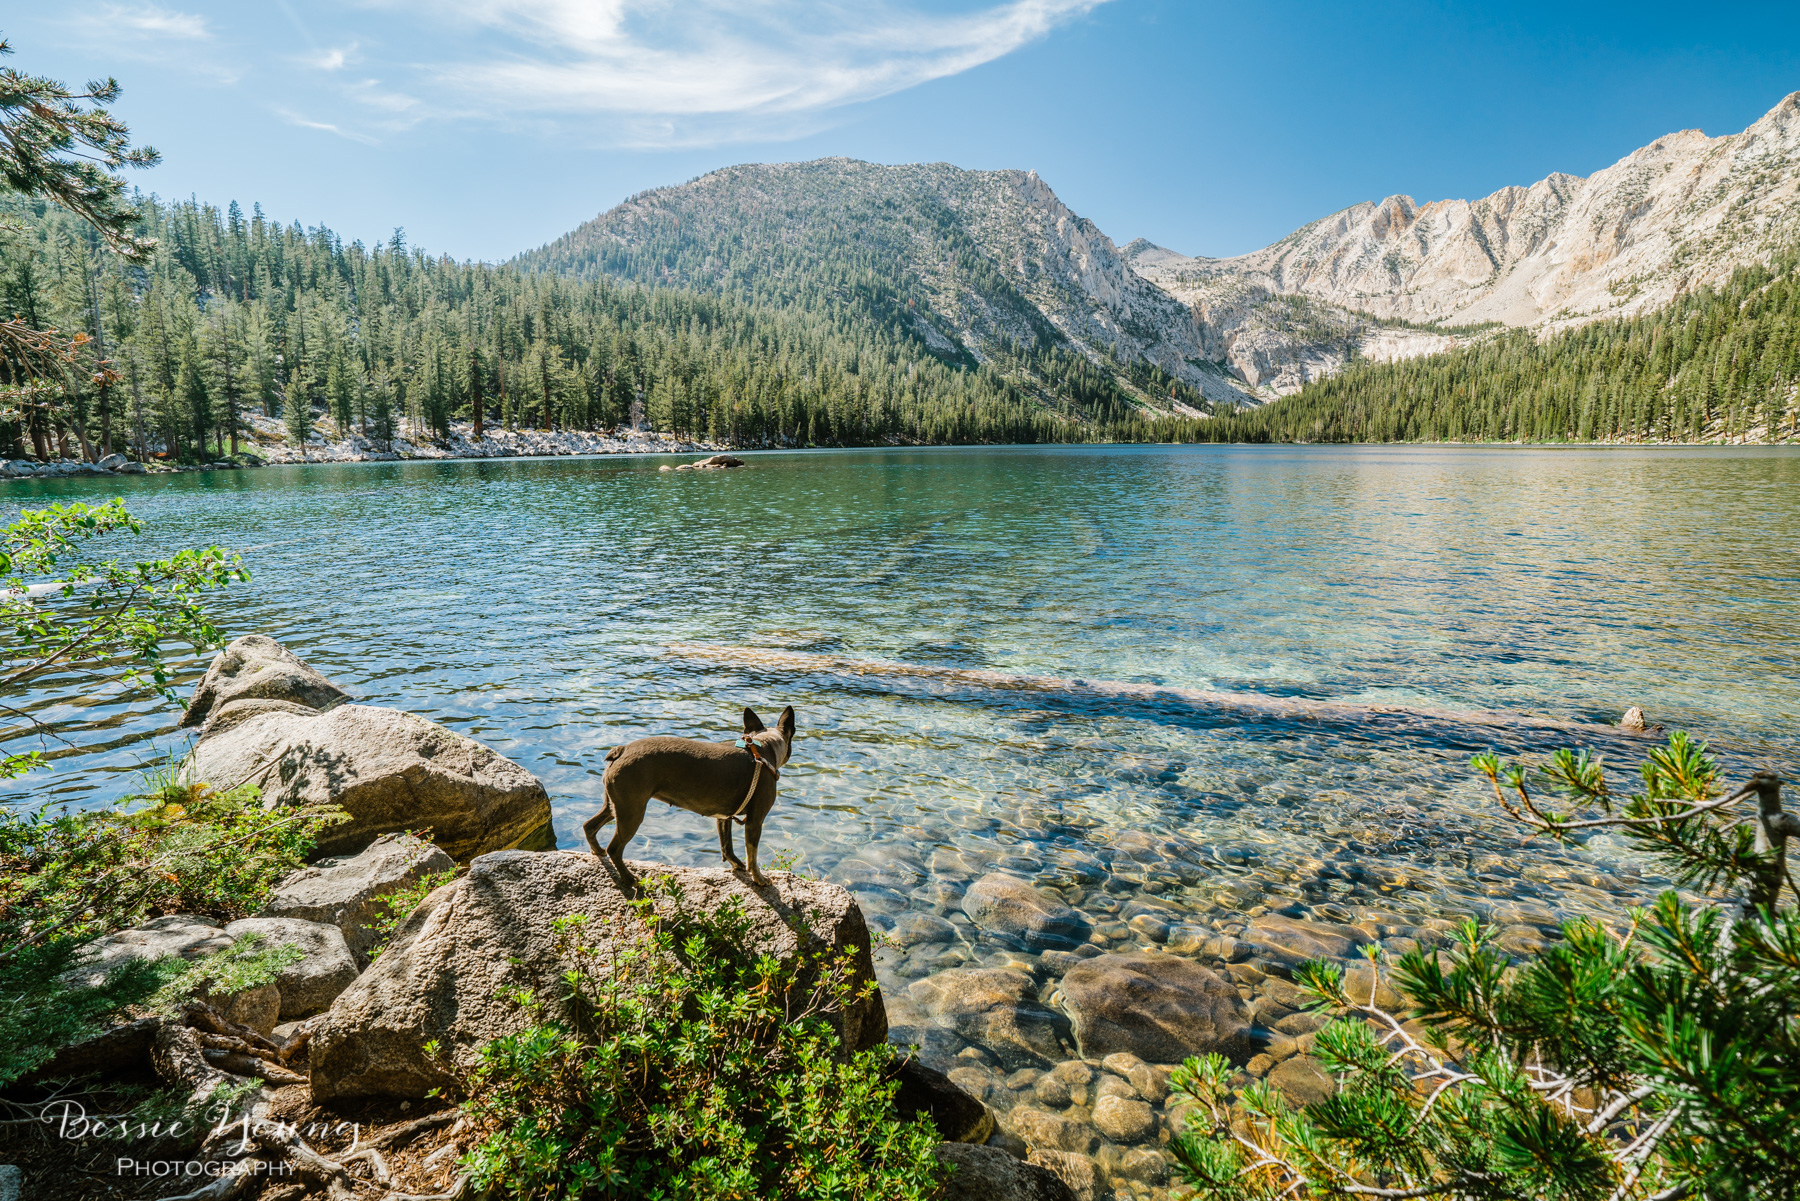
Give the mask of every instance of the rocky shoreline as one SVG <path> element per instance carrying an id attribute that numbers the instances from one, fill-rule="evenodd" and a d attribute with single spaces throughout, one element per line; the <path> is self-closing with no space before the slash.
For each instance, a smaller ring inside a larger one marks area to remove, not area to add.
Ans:
<path id="1" fill-rule="evenodd" d="M 432 1092 L 451 1080 L 447 1067 L 474 1064 L 483 1045 L 534 1020 L 506 997 L 521 987 L 553 998 L 568 966 L 556 937 L 556 919 L 585 913 L 590 942 L 599 930 L 634 930 L 627 896 L 607 862 L 554 848 L 548 797 L 535 777 L 490 749 L 411 713 L 363 705 L 272 639 L 252 634 L 217 655 L 180 720 L 199 734 L 183 770 L 193 779 L 259 784 L 268 805 L 335 804 L 351 817 L 321 840 L 311 864 L 280 880 L 256 915 L 224 924 L 201 914 L 168 914 L 93 943 L 79 971 L 96 980 L 128 959 L 203 957 L 246 938 L 299 952 L 271 983 L 198 999 L 175 1018 L 141 1018 L 64 1049 L 29 1079 L 152 1077 L 198 1100 L 223 1085 L 254 1089 L 239 1102 L 246 1127 L 279 1132 L 228 1150 L 229 1139 L 208 1138 L 197 1174 L 234 1180 L 265 1171 L 284 1154 L 316 1175 L 333 1162 L 316 1148 L 283 1149 L 282 1123 L 307 1115 L 311 1127 L 363 1124 L 362 1143 L 389 1151 L 384 1168 L 398 1186 L 402 1162 L 414 1164 L 407 1186 L 454 1196 L 455 1112 Z M 889 1037 L 887 1009 L 875 982 L 871 932 L 853 893 L 837 885 L 790 872 L 770 872 L 772 887 L 757 889 L 731 871 L 633 863 L 638 878 L 665 877 L 703 912 L 734 899 L 744 907 L 750 949 L 786 960 L 824 948 L 850 953 L 855 980 L 871 988 L 829 1016 L 846 1048 L 859 1051 Z M 999 1128 L 989 1106 L 913 1055 L 898 1062 L 898 1111 L 930 1114 L 942 1138 L 939 1157 L 959 1169 L 940 1195 L 946 1201 L 1092 1201 L 1093 1168 L 1064 1152 L 1030 1146 Z M 389 934 L 383 930 L 387 899 L 446 878 Z"/>
<path id="2" fill-rule="evenodd" d="M 363 704 L 272 639 L 252 634 L 220 652 L 195 690 L 180 724 L 198 733 L 185 769 L 194 780 L 258 783 L 269 805 L 339 805 L 351 818 L 320 841 L 313 863 L 280 882 L 257 915 L 224 925 L 197 914 L 171 914 L 96 943 L 90 972 L 135 956 L 201 956 L 249 935 L 302 952 L 273 985 L 208 1000 L 213 1013 L 261 1056 L 232 1060 L 190 1023 L 138 1023 L 63 1052 L 39 1077 L 147 1061 L 163 1080 L 199 1089 L 242 1074 L 262 1081 L 264 1107 L 427 1106 L 450 1064 L 471 1065 L 481 1045 L 521 1027 L 520 1011 L 495 999 L 521 987 L 552 996 L 565 965 L 551 933 L 558 919 L 585 912 L 601 927 L 626 912 L 626 898 L 605 862 L 554 847 L 549 797 L 536 777 L 492 750 L 414 714 Z M 1240 1068 L 1239 1088 L 1264 1079 L 1298 1105 L 1324 1098 L 1335 1086 L 1309 1052 L 1323 1018 L 1305 1007 L 1291 970 L 1310 958 L 1344 962 L 1352 988 L 1397 1003 L 1359 952 L 1377 940 L 1393 951 L 1435 942 L 1433 930 L 1399 932 L 1251 908 L 1227 928 L 1191 925 L 1147 895 L 1104 904 L 1130 862 L 1094 879 L 1096 895 L 1070 901 L 1070 883 L 1023 860 L 927 846 L 933 911 L 895 910 L 883 898 L 920 880 L 926 866 L 865 851 L 833 872 L 845 885 L 779 871 L 761 891 L 726 870 L 634 863 L 638 875 L 667 876 L 708 912 L 734 897 L 745 907 L 755 945 L 785 960 L 806 943 L 853 949 L 857 980 L 887 985 L 833 1019 L 848 1047 L 912 1047 L 902 1098 L 932 1114 L 943 1137 L 976 1145 L 947 1151 L 986 1201 L 1024 1197 L 1168 1201 L 1183 1111 L 1171 1102 L 1170 1073 L 1187 1056 L 1219 1052 Z M 385 898 L 444 879 L 401 923 L 377 958 Z M 1120 854 L 1163 864 L 1168 847 L 1152 835 L 1124 832 L 1113 840 Z"/>
<path id="3" fill-rule="evenodd" d="M 236 455 L 208 463 L 176 464 L 153 458 L 141 463 L 116 452 L 92 462 L 69 459 L 40 462 L 26 459 L 0 460 L 0 480 L 220 471 L 278 465 L 466 459 L 708 453 L 724 450 L 723 444 L 626 427 L 612 432 L 489 428 L 476 440 L 469 422 L 452 422 L 450 438 L 440 440 L 403 422 L 391 443 L 352 434 L 340 439 L 319 428 L 303 449 L 289 447 L 281 422 L 256 415 L 246 415 L 247 434 Z"/>

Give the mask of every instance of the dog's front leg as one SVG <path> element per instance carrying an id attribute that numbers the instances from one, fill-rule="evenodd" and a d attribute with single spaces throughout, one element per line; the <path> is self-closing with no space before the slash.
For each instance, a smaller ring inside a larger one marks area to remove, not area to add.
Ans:
<path id="1" fill-rule="evenodd" d="M 754 884 L 760 887 L 768 886 L 770 882 L 761 872 L 757 861 L 763 817 L 766 813 L 766 809 L 761 812 L 753 811 L 745 827 L 745 838 L 749 873 Z"/>
<path id="2" fill-rule="evenodd" d="M 745 865 L 736 854 L 733 843 L 732 827 L 733 823 L 729 817 L 716 819 L 719 835 L 722 856 L 723 860 L 739 870 L 743 870 Z"/>

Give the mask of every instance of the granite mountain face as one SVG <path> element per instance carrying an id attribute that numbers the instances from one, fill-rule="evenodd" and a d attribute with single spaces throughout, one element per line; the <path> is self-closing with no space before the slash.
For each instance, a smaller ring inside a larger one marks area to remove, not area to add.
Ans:
<path id="1" fill-rule="evenodd" d="M 1446 349 L 1483 325 L 1553 329 L 1662 307 L 1687 288 L 1723 283 L 1735 268 L 1763 261 L 1800 238 L 1800 93 L 1793 93 L 1741 134 L 1710 138 L 1695 129 L 1667 135 L 1587 178 L 1556 173 L 1528 187 L 1508 187 L 1478 201 L 1446 200 L 1421 205 L 1405 195 L 1360 204 L 1310 224 L 1263 250 L 1227 259 L 1190 258 L 1140 240 L 1124 248 L 1135 270 L 1195 308 L 1202 326 L 1237 333 L 1231 360 L 1238 374 L 1254 385 L 1273 377 L 1277 391 L 1290 391 L 1309 374 L 1327 374 L 1343 361 L 1315 331 L 1326 322 L 1355 323 L 1358 352 L 1371 359 L 1390 359 Z M 1312 328 L 1292 329 L 1294 312 L 1310 316 Z"/>
<path id="2" fill-rule="evenodd" d="M 1249 402 L 1248 390 L 1203 349 L 1203 333 L 1190 306 L 1134 272 L 1108 236 L 1067 208 L 1034 172 L 966 171 L 947 164 L 884 166 L 835 157 L 806 163 L 738 166 L 712 172 L 686 184 L 642 193 L 520 261 L 526 266 L 585 275 L 600 272 L 655 284 L 722 291 L 758 302 L 875 319 L 909 333 L 940 358 L 972 365 L 1032 347 L 1060 345 L 1112 370 L 1140 403 L 1167 410 L 1201 411 L 1130 379 L 1130 364 L 1151 364 L 1209 401 Z"/>
<path id="3" fill-rule="evenodd" d="M 846 159 L 726 168 L 681 185 L 640 194 L 519 261 L 538 269 L 718 291 L 840 318 L 853 313 L 910 334 L 940 358 L 1030 375 L 1020 349 L 1057 346 L 1109 371 L 1135 403 L 1152 411 L 1181 412 L 1268 400 L 1337 370 L 1353 355 L 1383 360 L 1435 353 L 1499 327 L 1555 328 L 1657 308 L 1685 289 L 1717 282 L 1800 238 L 1800 94 L 1795 92 L 1741 134 L 1712 138 L 1693 130 L 1670 134 L 1587 178 L 1559 174 L 1477 200 L 1418 203 L 1405 195 L 1351 206 L 1249 255 L 1214 259 L 1185 256 L 1140 239 L 1120 248 L 1091 222 L 1071 211 L 1033 171 L 965 171 L 947 164 L 884 166 Z M 1187 389 L 1162 388 L 1164 375 Z"/>

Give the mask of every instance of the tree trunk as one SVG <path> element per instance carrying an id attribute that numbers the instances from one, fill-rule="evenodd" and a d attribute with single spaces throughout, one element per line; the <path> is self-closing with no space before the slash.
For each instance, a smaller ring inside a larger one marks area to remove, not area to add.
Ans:
<path id="1" fill-rule="evenodd" d="M 44 433 L 42 410 L 34 402 L 27 411 L 30 415 L 28 420 L 34 451 L 40 462 L 49 462 L 51 458 L 49 445 Z"/>

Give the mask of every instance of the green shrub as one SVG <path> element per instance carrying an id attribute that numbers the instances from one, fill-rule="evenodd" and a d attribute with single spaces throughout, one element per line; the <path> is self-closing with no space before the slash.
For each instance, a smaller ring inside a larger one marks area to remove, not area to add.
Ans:
<path id="1" fill-rule="evenodd" d="M 514 998 L 538 1017 L 534 1026 L 487 1045 L 476 1068 L 462 1075 L 466 1110 L 483 1136 L 463 1160 L 475 1186 L 512 1198 L 776 1199 L 922 1201 L 934 1193 L 941 1173 L 933 1154 L 938 1137 L 928 1118 L 902 1122 L 892 1111 L 895 1084 L 883 1078 L 893 1053 L 889 1046 L 847 1054 L 824 1015 L 856 997 L 850 956 L 814 951 L 785 968 L 772 956 L 753 957 L 744 950 L 749 922 L 735 903 L 715 913 L 693 913 L 668 882 L 651 882 L 633 910 L 642 936 L 616 958 L 583 943 L 585 917 L 559 922 L 561 944 L 574 967 L 566 974 L 567 1003 L 551 1021 L 547 1003 L 525 991 Z"/>
<path id="2" fill-rule="evenodd" d="M 427 873 L 412 883 L 403 885 L 391 894 L 379 898 L 375 901 L 384 911 L 369 925 L 376 938 L 367 955 L 372 962 L 386 949 L 398 927 L 432 891 L 454 879 L 458 873 L 457 869 L 447 869 L 439 872 Z"/>
<path id="3" fill-rule="evenodd" d="M 97 938 L 161 914 L 188 912 L 229 920 L 260 909 L 276 879 L 301 866 L 320 829 L 346 819 L 339 809 L 323 807 L 263 808 L 255 788 L 216 790 L 203 783 L 182 782 L 171 767 L 151 774 L 149 792 L 114 809 L 69 813 L 43 806 L 22 811 L 0 805 L 0 1086 L 45 1061 L 58 1049 L 130 1006 L 145 1004 L 186 972 L 198 986 L 204 983 L 188 963 L 127 962 L 95 987 L 74 987 L 60 978 L 78 963 L 83 949 Z"/>
<path id="4" fill-rule="evenodd" d="M 1267 1083 L 1232 1092 L 1233 1070 L 1220 1057 L 1188 1061 L 1171 1079 L 1176 1099 L 1196 1104 L 1200 1119 L 1171 1144 L 1187 1181 L 1203 1196 L 1230 1199 L 1321 1196 L 1674 1201 L 1679 1198 L 1791 1198 L 1800 1189 L 1800 936 L 1796 885 L 1785 864 L 1786 842 L 1800 824 L 1781 811 L 1778 778 L 1764 772 L 1727 797 L 1705 745 L 1677 733 L 1641 767 L 1642 790 L 1616 803 L 1599 760 L 1563 751 L 1541 773 L 1555 792 L 1587 812 L 1564 815 L 1531 793 L 1526 772 L 1481 755 L 1475 761 L 1509 814 L 1558 839 L 1610 827 L 1668 866 L 1676 880 L 1712 887 L 1718 903 L 1691 907 L 1672 891 L 1621 919 L 1617 932 L 1588 921 L 1567 924 L 1560 942 L 1519 966 L 1492 945 L 1490 932 L 1468 921 L 1446 957 L 1408 952 L 1387 974 L 1410 1003 L 1407 1023 L 1375 1004 L 1376 989 L 1350 988 L 1337 965 L 1312 962 L 1296 973 L 1314 1008 L 1343 1016 L 1318 1032 L 1315 1053 L 1340 1084 L 1335 1095 L 1295 1113 Z"/>

